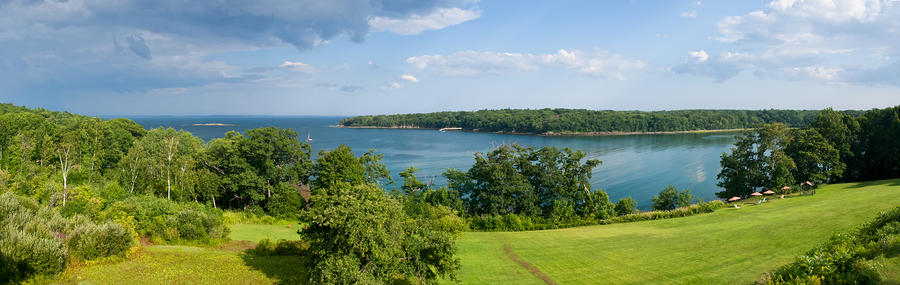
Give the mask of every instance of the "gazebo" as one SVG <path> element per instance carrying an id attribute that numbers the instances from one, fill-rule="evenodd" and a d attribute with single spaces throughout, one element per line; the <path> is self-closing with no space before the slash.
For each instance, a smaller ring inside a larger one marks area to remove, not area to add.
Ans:
<path id="1" fill-rule="evenodd" d="M 740 200 L 741 200 L 741 198 L 736 196 L 733 197 L 729 199 L 728 198 L 728 202 L 734 202 Z"/>
<path id="2" fill-rule="evenodd" d="M 759 192 L 754 192 L 750 194 L 752 195 L 750 196 L 761 196 L 764 195 Z"/>
<path id="3" fill-rule="evenodd" d="M 792 188 L 788 186 L 785 186 L 781 188 L 781 190 L 785 191 L 783 190 L 789 190 Z"/>
<path id="4" fill-rule="evenodd" d="M 775 192 L 771 190 L 768 190 L 764 192 L 761 194 L 770 195 L 775 194 Z"/>

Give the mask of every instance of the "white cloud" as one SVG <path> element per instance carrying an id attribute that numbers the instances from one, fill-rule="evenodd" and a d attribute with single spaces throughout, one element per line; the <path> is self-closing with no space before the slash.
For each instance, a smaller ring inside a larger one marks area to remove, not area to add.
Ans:
<path id="1" fill-rule="evenodd" d="M 432 13 L 425 15 L 412 15 L 406 18 L 374 17 L 370 18 L 368 22 L 373 31 L 377 32 L 388 31 L 398 34 L 405 35 L 412 35 L 431 30 L 439 30 L 454 25 L 479 18 L 482 13 L 478 10 L 466 10 L 458 8 L 443 8 L 434 10 Z"/>
<path id="2" fill-rule="evenodd" d="M 403 85 L 397 82 L 392 82 L 392 83 L 386 86 L 383 86 L 377 89 L 381 90 L 379 91 L 387 91 L 399 89 L 404 87 Z"/>
<path id="3" fill-rule="evenodd" d="M 806 80 L 833 83 L 885 84 L 900 86 L 900 74 L 874 75 L 873 70 L 893 70 L 893 66 L 900 65 L 895 59 L 900 53 L 900 1 L 882 0 L 773 0 L 762 11 L 755 11 L 742 15 L 725 17 L 716 24 L 718 34 L 714 39 L 727 44 L 732 44 L 729 51 L 720 53 L 717 57 L 707 56 L 707 61 L 692 52 L 689 59 L 673 68 L 675 72 L 713 77 L 717 81 L 724 81 L 746 70 L 759 77 L 778 78 L 788 80 Z M 864 76 L 873 76 L 878 79 L 868 80 Z"/>
<path id="4" fill-rule="evenodd" d="M 400 79 L 415 83 L 419 83 L 419 79 L 412 75 L 406 74 L 404 74 L 400 76 Z"/>
<path id="5" fill-rule="evenodd" d="M 643 68 L 646 64 L 640 61 L 628 59 L 620 55 L 601 51 L 596 51 L 590 54 L 577 50 L 569 51 L 562 49 L 555 53 L 547 54 L 536 54 L 524 53 L 463 51 L 447 55 L 428 55 L 408 57 L 407 62 L 419 69 L 449 75 L 456 75 L 471 76 L 486 73 L 494 74 L 512 71 L 537 71 L 546 67 L 570 70 L 595 77 L 603 78 L 624 79 L 626 74 Z"/>
<path id="6" fill-rule="evenodd" d="M 689 11 L 682 12 L 680 16 L 686 18 L 696 18 L 697 16 L 697 11 L 693 10 Z"/>
<path id="7" fill-rule="evenodd" d="M 316 71 L 316 69 L 309 65 L 301 62 L 286 61 L 279 66 L 293 71 L 297 71 L 309 74 L 317 72 Z"/>
<path id="8" fill-rule="evenodd" d="M 703 50 L 699 50 L 701 51 L 694 51 L 688 52 L 689 55 L 698 62 L 703 62 L 707 61 L 708 57 L 708 54 Z"/>

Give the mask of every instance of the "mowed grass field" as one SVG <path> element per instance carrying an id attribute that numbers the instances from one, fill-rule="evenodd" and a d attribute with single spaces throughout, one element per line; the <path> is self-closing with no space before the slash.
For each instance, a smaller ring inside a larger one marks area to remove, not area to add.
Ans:
<path id="1" fill-rule="evenodd" d="M 827 185 L 819 189 L 817 195 L 779 200 L 757 205 L 722 209 L 713 213 L 674 219 L 529 232 L 464 233 L 457 241 L 462 266 L 457 275 L 463 284 L 545 284 L 532 271 L 538 271 L 552 282 L 563 284 L 749 284 L 760 278 L 761 274 L 791 261 L 796 256 L 825 241 L 835 231 L 846 231 L 873 218 L 880 212 L 900 205 L 900 179 L 862 183 Z M 128 260 L 116 263 L 78 266 L 70 269 L 55 282 L 89 284 L 171 284 L 265 284 L 278 283 L 295 284 L 306 279 L 301 257 L 259 257 L 243 253 L 246 243 L 233 242 L 217 247 L 149 246 Z M 278 239 L 296 239 L 296 225 L 232 225 L 231 239 L 238 241 L 255 242 L 263 238 Z M 894 281 L 900 281 L 900 257 L 894 256 L 884 260 L 884 276 Z M 528 263 L 533 270 L 526 269 L 521 263 Z M 510 254 L 517 256 L 519 263 L 511 259 Z"/>
<path id="2" fill-rule="evenodd" d="M 296 284 L 306 280 L 305 272 L 302 268 L 303 257 L 291 256 L 271 256 L 261 257 L 243 252 L 243 248 L 215 247 L 165 246 L 147 246 L 126 261 L 113 263 L 70 267 L 60 278 L 52 283 L 63 284 L 279 284 Z"/>
<path id="3" fill-rule="evenodd" d="M 504 250 L 505 244 L 522 260 L 532 265 L 554 282 L 561 284 L 649 284 L 669 283 L 686 284 L 745 284 L 754 282 L 764 273 L 792 261 L 794 257 L 823 242 L 835 231 L 846 231 L 873 218 L 880 212 L 900 205 L 900 179 L 874 182 L 828 185 L 818 190 L 816 195 L 778 200 L 758 205 L 722 209 L 713 213 L 682 218 L 620 224 L 540 231 L 491 233 L 466 233 L 458 240 L 459 256 L 463 264 L 458 276 L 463 283 L 482 284 L 538 284 L 545 283 L 519 264 L 512 261 Z M 898 257 L 885 261 L 885 275 L 896 277 Z"/>
<path id="4" fill-rule="evenodd" d="M 256 242 L 263 239 L 269 239 L 275 241 L 281 239 L 292 240 L 300 238 L 297 232 L 299 225 L 268 225 L 246 224 L 235 224 L 228 226 L 232 229 L 229 237 L 233 240 Z"/>

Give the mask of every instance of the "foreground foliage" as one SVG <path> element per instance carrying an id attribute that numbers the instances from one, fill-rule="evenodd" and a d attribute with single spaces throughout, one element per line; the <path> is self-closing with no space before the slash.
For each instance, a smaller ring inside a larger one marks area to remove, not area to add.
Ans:
<path id="1" fill-rule="evenodd" d="M 452 277 L 459 264 L 454 255 L 455 250 L 453 233 L 434 225 L 430 219 L 414 219 L 407 214 L 400 200 L 388 196 L 385 190 L 372 183 L 378 172 L 365 172 L 367 163 L 379 164 L 377 160 L 355 158 L 348 148 L 342 147 L 331 151 L 320 153 L 320 162 L 315 169 L 324 175 L 318 175 L 314 184 L 326 186 L 315 189 L 309 201 L 309 208 L 301 212 L 301 222 L 308 226 L 300 231 L 301 240 L 309 243 L 310 282 L 316 284 L 370 284 L 393 283 L 405 280 L 417 283 L 431 283 L 442 277 Z M 333 167 L 340 164 L 345 167 Z"/>
<path id="2" fill-rule="evenodd" d="M 34 275 L 52 275 L 63 271 L 68 263 L 75 259 L 88 261 L 112 257 L 122 258 L 136 242 L 135 236 L 122 225 L 111 222 L 97 224 L 82 216 L 75 216 L 71 218 L 64 218 L 53 208 L 39 206 L 31 200 L 6 192 L 0 195 L 0 249 L 0 283 L 18 281 Z"/>

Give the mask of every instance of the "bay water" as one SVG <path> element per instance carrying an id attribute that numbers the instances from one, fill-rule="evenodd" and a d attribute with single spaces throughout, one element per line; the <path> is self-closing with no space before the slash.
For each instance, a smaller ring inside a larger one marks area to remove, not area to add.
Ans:
<path id="1" fill-rule="evenodd" d="M 403 181 L 397 174 L 411 166 L 421 169 L 417 174 L 421 181 L 439 186 L 447 184 L 442 174 L 448 167 L 466 171 L 474 162 L 473 153 L 487 152 L 501 145 L 514 143 L 525 146 L 541 147 L 546 146 L 567 147 L 584 151 L 588 157 L 601 160 L 602 164 L 594 169 L 591 180 L 592 188 L 606 191 L 613 202 L 623 197 L 633 197 L 641 210 L 649 210 L 653 196 L 670 184 L 680 189 L 690 189 L 693 194 L 706 200 L 716 199 L 714 193 L 722 190 L 716 185 L 716 174 L 720 171 L 719 158 L 733 144 L 735 133 L 711 133 L 632 135 L 584 137 L 557 137 L 428 130 L 402 129 L 356 129 L 335 127 L 342 117 L 201 116 L 134 116 L 128 117 L 147 128 L 168 127 L 186 130 L 207 141 L 224 136 L 226 132 L 233 130 L 241 132 L 247 129 L 267 127 L 291 128 L 298 132 L 298 139 L 305 142 L 310 137 L 314 159 L 319 151 L 335 148 L 342 144 L 349 146 L 359 155 L 372 148 L 384 155 L 384 161 L 396 182 L 386 188 L 399 188 Z"/>

